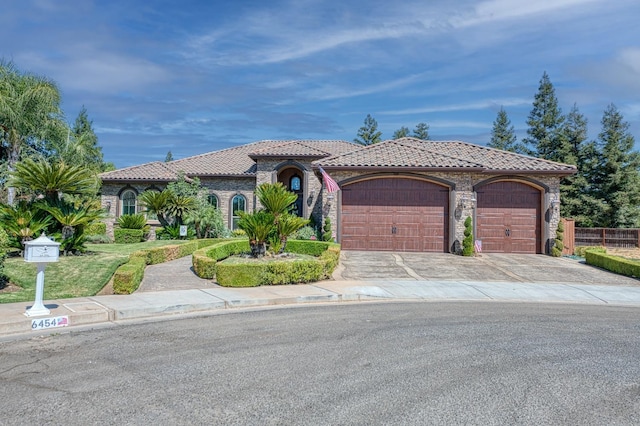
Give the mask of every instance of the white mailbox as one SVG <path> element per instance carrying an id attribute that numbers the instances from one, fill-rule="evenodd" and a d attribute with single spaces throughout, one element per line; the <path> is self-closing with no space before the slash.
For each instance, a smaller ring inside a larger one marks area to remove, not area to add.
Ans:
<path id="1" fill-rule="evenodd" d="M 57 262 L 59 259 L 59 249 L 60 243 L 54 241 L 45 236 L 43 232 L 41 236 L 34 240 L 25 242 L 25 247 L 24 258 L 26 262 L 39 263 Z"/>

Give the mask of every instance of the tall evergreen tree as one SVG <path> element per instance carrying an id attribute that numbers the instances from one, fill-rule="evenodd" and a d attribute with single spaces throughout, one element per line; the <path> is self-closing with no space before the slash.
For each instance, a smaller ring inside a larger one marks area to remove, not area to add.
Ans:
<path id="1" fill-rule="evenodd" d="M 490 147 L 507 151 L 516 152 L 516 139 L 515 130 L 505 110 L 501 107 L 493 124 L 492 134 L 490 142 L 486 145 Z"/>
<path id="2" fill-rule="evenodd" d="M 169 150 L 167 153 L 164 161 L 167 162 L 173 161 L 173 156 L 171 151 Z"/>
<path id="3" fill-rule="evenodd" d="M 364 121 L 364 125 L 358 130 L 357 138 L 354 139 L 354 143 L 355 142 L 362 145 L 370 145 L 381 142 L 381 138 L 382 132 L 377 130 L 378 124 L 376 120 L 368 113 Z"/>
<path id="4" fill-rule="evenodd" d="M 89 120 L 86 108 L 84 105 L 78 115 L 71 131 L 72 138 L 68 143 L 66 155 L 71 157 L 74 164 L 81 164 L 92 169 L 103 171 L 104 169 L 102 148 L 98 145 L 98 138 L 93 129 L 93 121 Z"/>
<path id="5" fill-rule="evenodd" d="M 598 137 L 598 147 L 602 154 L 601 181 L 596 189 L 596 193 L 604 203 L 605 209 L 601 222 L 596 225 L 607 227 L 640 227 L 640 153 L 633 151 L 635 140 L 629 132 L 629 124 L 623 120 L 623 116 L 614 105 L 610 104 L 605 111 L 602 120 L 602 129 Z"/>
<path id="6" fill-rule="evenodd" d="M 587 143 L 587 120 L 579 111 L 578 107 L 574 104 L 564 123 L 560 133 L 564 143 L 571 147 L 563 162 L 577 166 L 578 170 L 576 174 L 563 178 L 560 183 L 561 201 L 561 216 L 575 219 L 578 226 L 593 226 L 593 218 L 601 216 L 601 203 L 594 197 L 589 184 L 590 180 L 593 175 L 594 167 L 599 164 L 599 156 L 594 143 Z"/>
<path id="7" fill-rule="evenodd" d="M 528 137 L 523 140 L 525 149 L 532 155 L 549 160 L 563 162 L 567 155 L 569 149 L 559 134 L 561 130 L 564 119 L 555 94 L 555 90 L 550 80 L 548 75 L 545 70 L 540 81 L 538 92 L 534 97 L 533 108 L 530 113 L 527 122 L 529 127 L 527 131 Z"/>
<path id="8" fill-rule="evenodd" d="M 429 140 L 430 138 L 428 131 L 429 129 L 429 125 L 423 122 L 419 122 L 421 123 L 418 123 L 413 131 L 412 137 L 423 140 Z"/>
<path id="9" fill-rule="evenodd" d="M 393 138 L 394 140 L 406 137 L 409 135 L 409 128 L 402 126 L 402 127 L 394 132 Z"/>

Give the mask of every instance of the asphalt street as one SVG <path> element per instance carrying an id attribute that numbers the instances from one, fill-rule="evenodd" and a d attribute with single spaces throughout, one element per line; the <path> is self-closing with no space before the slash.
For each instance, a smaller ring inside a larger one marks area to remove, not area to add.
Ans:
<path id="1" fill-rule="evenodd" d="M 121 325 L 98 330 L 72 332 L 0 344 L 0 376 L 3 406 L 0 423 L 8 425 L 27 424 L 173 424 L 298 424 L 302 425 L 373 424 L 471 424 L 494 425 L 533 424 L 628 425 L 640 423 L 640 309 L 610 306 L 474 302 L 397 302 L 348 304 L 240 311 L 168 321 Z"/>

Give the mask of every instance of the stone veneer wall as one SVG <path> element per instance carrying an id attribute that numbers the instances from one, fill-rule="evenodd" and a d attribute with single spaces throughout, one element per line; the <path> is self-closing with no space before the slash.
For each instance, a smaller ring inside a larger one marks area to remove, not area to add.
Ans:
<path id="1" fill-rule="evenodd" d="M 430 173 L 422 172 L 410 173 L 376 174 L 353 171 L 329 171 L 330 176 L 342 187 L 344 181 L 356 177 L 375 176 L 379 177 L 390 176 L 423 176 L 428 179 L 435 178 L 456 184 L 452 193 L 449 212 L 450 242 L 451 247 L 456 240 L 461 243 L 464 237 L 464 221 L 468 215 L 473 218 L 475 227 L 475 203 L 471 203 L 471 199 L 475 199 L 474 186 L 491 178 L 504 177 L 513 180 L 519 179 L 526 183 L 537 182 L 548 187 L 548 193 L 542 193 L 543 206 L 541 213 L 545 219 L 544 225 L 541 231 L 545 246 L 544 251 L 548 252 L 550 245 L 553 241 L 560 218 L 559 210 L 554 210 L 550 205 L 550 200 L 555 199 L 560 200 L 559 191 L 560 176 L 552 175 L 538 175 L 534 176 L 522 175 L 510 175 L 471 173 Z M 338 209 L 340 201 L 340 194 L 336 193 L 334 199 L 329 199 L 327 194 L 322 194 L 322 217 L 330 217 L 335 232 L 339 232 Z M 465 206 L 457 212 L 456 207 L 462 205 L 463 197 L 469 200 Z"/>

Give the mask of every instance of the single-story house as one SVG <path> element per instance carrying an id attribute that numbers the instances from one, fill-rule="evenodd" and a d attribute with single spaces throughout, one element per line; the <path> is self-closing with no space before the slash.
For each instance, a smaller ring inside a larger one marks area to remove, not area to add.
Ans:
<path id="1" fill-rule="evenodd" d="M 459 141 L 425 141 L 407 137 L 366 146 L 335 140 L 266 140 L 168 162 L 153 162 L 103 173 L 102 203 L 109 213 L 108 230 L 112 230 L 114 219 L 123 214 L 141 211 L 136 196 L 147 189 L 161 190 L 182 173 L 188 177 L 197 177 L 208 190 L 210 201 L 221 210 L 230 229 L 236 228 L 237 210 L 252 211 L 259 208 L 255 195 L 255 187 L 262 183 L 281 182 L 298 196 L 296 213 L 306 218 L 313 216 L 318 225 L 327 217 L 331 219 L 336 239 L 343 249 L 432 252 L 457 252 L 464 237 L 464 220 L 472 217 L 475 240 L 480 240 L 483 252 L 516 253 L 549 253 L 559 220 L 559 185 L 562 178 L 576 172 L 576 167 Z M 340 189 L 332 193 L 327 192 L 320 167 L 339 184 Z"/>

